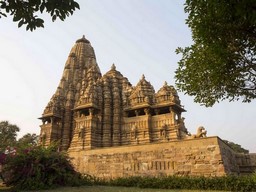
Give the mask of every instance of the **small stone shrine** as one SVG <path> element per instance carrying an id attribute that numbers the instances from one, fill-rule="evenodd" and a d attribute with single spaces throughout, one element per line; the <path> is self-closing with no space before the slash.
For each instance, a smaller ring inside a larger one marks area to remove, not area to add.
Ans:
<path id="1" fill-rule="evenodd" d="M 65 65 L 63 74 L 58 87 L 45 109 L 41 118 L 42 122 L 40 136 L 40 144 L 47 146 L 53 142 L 58 142 L 60 150 L 66 150 L 73 159 L 73 163 L 77 170 L 83 173 L 105 178 L 112 178 L 139 175 L 194 175 L 219 176 L 231 173 L 240 173 L 236 155 L 219 137 L 206 137 L 206 130 L 199 126 L 197 134 L 191 136 L 184 124 L 184 119 L 181 114 L 185 111 L 174 87 L 164 82 L 162 87 L 156 92 L 151 84 L 143 74 L 136 86 L 132 86 L 128 79 L 119 72 L 114 64 L 106 74 L 102 75 L 98 66 L 93 48 L 88 40 L 84 36 L 77 40 L 71 50 Z"/>

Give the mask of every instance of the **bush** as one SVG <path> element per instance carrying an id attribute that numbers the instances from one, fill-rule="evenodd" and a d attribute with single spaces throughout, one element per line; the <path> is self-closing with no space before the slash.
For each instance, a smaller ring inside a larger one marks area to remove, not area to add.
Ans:
<path id="1" fill-rule="evenodd" d="M 251 176 L 235 176 L 213 177 L 180 177 L 176 176 L 158 177 L 136 177 L 120 178 L 109 181 L 104 184 L 110 185 L 119 186 L 133 187 L 148 188 L 171 189 L 182 189 L 205 190 L 214 190 L 237 191 L 242 191 L 247 192 L 252 191 L 256 191 L 256 174 Z"/>
<path id="2" fill-rule="evenodd" d="M 89 183 L 79 173 L 75 171 L 66 153 L 57 152 L 55 147 L 53 146 L 46 148 L 41 146 L 37 146 L 30 149 L 20 150 L 14 155 L 8 155 L 6 159 L 5 163 L 3 167 L 3 175 L 7 186 L 12 186 L 17 189 L 23 190 L 27 190 L 46 189 L 53 188 L 59 186 L 75 186 Z"/>

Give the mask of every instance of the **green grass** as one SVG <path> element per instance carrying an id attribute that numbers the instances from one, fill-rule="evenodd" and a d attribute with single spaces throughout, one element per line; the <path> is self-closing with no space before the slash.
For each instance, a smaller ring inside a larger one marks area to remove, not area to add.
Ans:
<path id="1" fill-rule="evenodd" d="M 121 187 L 103 186 L 83 186 L 81 187 L 63 187 L 50 190 L 39 190 L 42 192 L 202 192 L 199 190 L 176 190 L 158 189 L 144 189 L 132 187 Z M 7 189 L 9 188 L 0 187 L 0 191 L 2 192 L 3 191 L 10 192 L 12 191 Z M 217 191 L 206 191 L 209 192 L 219 192 Z M 36 192 L 40 191 L 38 190 L 36 190 Z M 28 191 L 31 192 L 33 191 Z"/>

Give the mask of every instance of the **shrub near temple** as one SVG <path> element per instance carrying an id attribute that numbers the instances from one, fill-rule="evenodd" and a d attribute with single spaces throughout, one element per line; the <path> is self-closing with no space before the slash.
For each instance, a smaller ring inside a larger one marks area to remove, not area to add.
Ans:
<path id="1" fill-rule="evenodd" d="M 112 180 L 105 184 L 116 186 L 136 187 L 145 188 L 171 189 L 180 189 L 203 190 L 213 190 L 236 191 L 242 191 L 247 192 L 252 191 L 256 191 L 256 178 L 255 174 L 250 176 L 235 176 L 213 177 L 183 177 L 179 176 L 153 177 L 136 177 L 120 178 Z"/>
<path id="2" fill-rule="evenodd" d="M 81 176 L 81 175 L 74 170 L 68 157 L 65 153 L 57 152 L 55 147 L 51 146 L 51 147 L 46 148 L 39 146 L 37 146 L 32 148 L 23 150 L 18 150 L 17 154 L 13 156 L 9 154 L 6 159 L 5 163 L 3 167 L 3 175 L 7 186 L 12 186 L 17 189 L 28 190 L 42 189 L 46 189 L 55 187 L 60 186 L 73 186 L 78 185 L 85 184 L 85 180 Z"/>

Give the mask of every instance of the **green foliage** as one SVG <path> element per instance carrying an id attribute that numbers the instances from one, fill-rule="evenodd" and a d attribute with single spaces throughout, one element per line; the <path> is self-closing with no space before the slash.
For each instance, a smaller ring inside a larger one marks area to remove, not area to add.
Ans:
<path id="1" fill-rule="evenodd" d="M 256 182 L 256 169 L 252 175 L 252 179 L 253 177 L 254 182 Z"/>
<path id="2" fill-rule="evenodd" d="M 247 192 L 256 190 L 256 183 L 255 176 L 236 176 L 214 177 L 187 177 L 169 176 L 167 177 L 136 177 L 120 178 L 108 181 L 106 184 L 116 186 L 134 187 L 147 188 L 170 189 L 180 189 L 201 190 L 214 190 L 237 191 L 245 191 Z"/>
<path id="3" fill-rule="evenodd" d="M 35 146 L 39 143 L 38 142 L 39 136 L 34 133 L 33 134 L 29 133 L 26 134 L 17 141 L 16 147 L 21 148 L 25 148 Z"/>
<path id="4" fill-rule="evenodd" d="M 0 124 L 0 152 L 4 152 L 5 150 L 8 146 L 18 148 L 25 148 L 37 145 L 39 136 L 33 133 L 34 134 L 28 133 L 24 135 L 24 136 L 17 140 L 17 134 L 20 130 L 20 129 L 17 125 L 11 124 L 7 121 L 1 121 Z"/>
<path id="5" fill-rule="evenodd" d="M 234 143 L 226 140 L 222 140 L 229 145 L 235 152 L 240 153 L 248 154 L 249 152 L 249 150 L 245 149 L 242 147 L 241 146 L 241 145 Z"/>
<path id="6" fill-rule="evenodd" d="M 76 1 L 72 0 L 30 0 L 26 1 L 22 0 L 19 1 L 15 0 L 4 0 L 0 1 L 0 19 L 1 17 L 2 16 L 7 17 L 7 14 L 9 14 L 13 17 L 13 21 L 18 23 L 18 27 L 21 27 L 22 25 L 26 25 L 26 30 L 30 30 L 32 31 L 40 27 L 44 27 L 44 20 L 40 18 L 40 17 L 36 14 L 45 12 L 49 13 L 51 17 L 53 22 L 58 18 L 63 21 L 69 16 L 73 14 L 73 13 L 76 9 L 80 9 L 79 5 Z"/>
<path id="7" fill-rule="evenodd" d="M 75 186 L 88 183 L 86 179 L 83 179 L 81 175 L 75 171 L 68 157 L 65 153 L 61 153 L 56 151 L 56 147 L 52 146 L 47 148 L 41 146 L 37 146 L 30 149 L 24 150 L 18 150 L 17 154 L 8 156 L 3 167 L 3 175 L 7 186 L 12 186 L 19 190 L 29 190 L 46 189 L 55 187 L 60 186 Z"/>
<path id="8" fill-rule="evenodd" d="M 13 124 L 11 124 L 7 121 L 1 121 L 0 124 L 0 151 L 4 151 L 7 146 L 14 146 L 16 143 L 17 132 L 19 132 L 20 128 Z"/>
<path id="9" fill-rule="evenodd" d="M 249 102 L 256 97 L 256 1 L 252 0 L 245 0 L 241 1 L 235 0 L 226 0 L 222 1 L 216 0 L 207 1 L 197 0 L 186 0 L 184 11 L 189 14 L 186 22 L 191 29 L 194 44 L 189 47 L 179 48 L 175 52 L 182 55 L 175 77 L 178 89 L 190 95 L 195 97 L 195 101 L 207 106 L 211 106 L 220 101 L 226 99 L 232 101 L 242 99 L 243 102 Z"/>
<path id="10" fill-rule="evenodd" d="M 123 178 L 119 178 L 108 181 L 107 184 L 115 186 L 133 187 L 138 187 L 140 182 L 141 182 L 142 178 L 142 177 L 135 176 L 133 177 Z"/>

